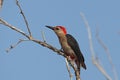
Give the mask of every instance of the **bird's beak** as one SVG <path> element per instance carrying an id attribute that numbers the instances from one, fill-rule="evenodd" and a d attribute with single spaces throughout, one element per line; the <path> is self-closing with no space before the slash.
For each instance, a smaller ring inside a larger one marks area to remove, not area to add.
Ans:
<path id="1" fill-rule="evenodd" d="M 54 30 L 54 27 L 50 26 L 44 26 L 52 30 Z"/>

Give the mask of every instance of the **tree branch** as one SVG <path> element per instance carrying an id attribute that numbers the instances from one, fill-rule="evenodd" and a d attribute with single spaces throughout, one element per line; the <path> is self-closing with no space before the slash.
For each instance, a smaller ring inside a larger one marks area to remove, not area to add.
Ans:
<path id="1" fill-rule="evenodd" d="M 98 69 L 106 78 L 108 80 L 112 80 L 112 79 L 106 72 L 104 68 L 103 68 L 95 57 L 95 52 L 94 51 L 92 39 L 92 35 L 89 24 L 88 23 L 88 22 L 85 17 L 83 13 L 80 13 L 81 16 L 86 26 L 85 26 L 88 32 L 89 45 L 90 47 L 92 58 L 93 63 Z"/>

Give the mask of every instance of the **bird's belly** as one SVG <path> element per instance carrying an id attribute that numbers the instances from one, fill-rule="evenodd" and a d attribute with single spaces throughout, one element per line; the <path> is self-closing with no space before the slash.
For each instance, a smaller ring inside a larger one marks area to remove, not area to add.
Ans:
<path id="1" fill-rule="evenodd" d="M 62 41 L 61 39 L 61 45 L 64 52 L 68 57 L 69 55 L 71 59 L 75 59 L 76 57 L 75 53 L 74 52 L 70 46 L 68 45 L 66 41 Z"/>
<path id="2" fill-rule="evenodd" d="M 75 59 L 75 55 L 73 50 L 71 48 L 67 47 L 65 48 L 63 48 L 63 50 L 68 57 L 69 55 L 71 59 Z"/>

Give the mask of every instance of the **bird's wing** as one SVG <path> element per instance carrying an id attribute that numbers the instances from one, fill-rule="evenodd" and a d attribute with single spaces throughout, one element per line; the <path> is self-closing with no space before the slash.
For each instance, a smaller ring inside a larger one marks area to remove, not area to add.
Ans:
<path id="1" fill-rule="evenodd" d="M 79 46 L 77 42 L 73 36 L 69 34 L 66 34 L 68 45 L 72 48 L 75 53 L 75 54 L 77 57 L 79 61 L 80 62 L 84 62 L 84 58 L 80 50 Z"/>

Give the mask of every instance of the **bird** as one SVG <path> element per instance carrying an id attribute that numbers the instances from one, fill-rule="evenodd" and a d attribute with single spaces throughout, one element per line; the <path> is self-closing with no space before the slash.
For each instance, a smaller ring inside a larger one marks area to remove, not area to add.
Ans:
<path id="1" fill-rule="evenodd" d="M 80 71 L 80 67 L 82 67 L 86 70 L 87 69 L 83 55 L 78 44 L 78 43 L 74 37 L 70 34 L 68 34 L 66 28 L 63 26 L 47 26 L 46 24 L 46 27 L 54 31 L 57 36 L 59 40 L 59 42 L 63 51 L 67 57 L 71 59 L 76 65 L 78 70 Z"/>

